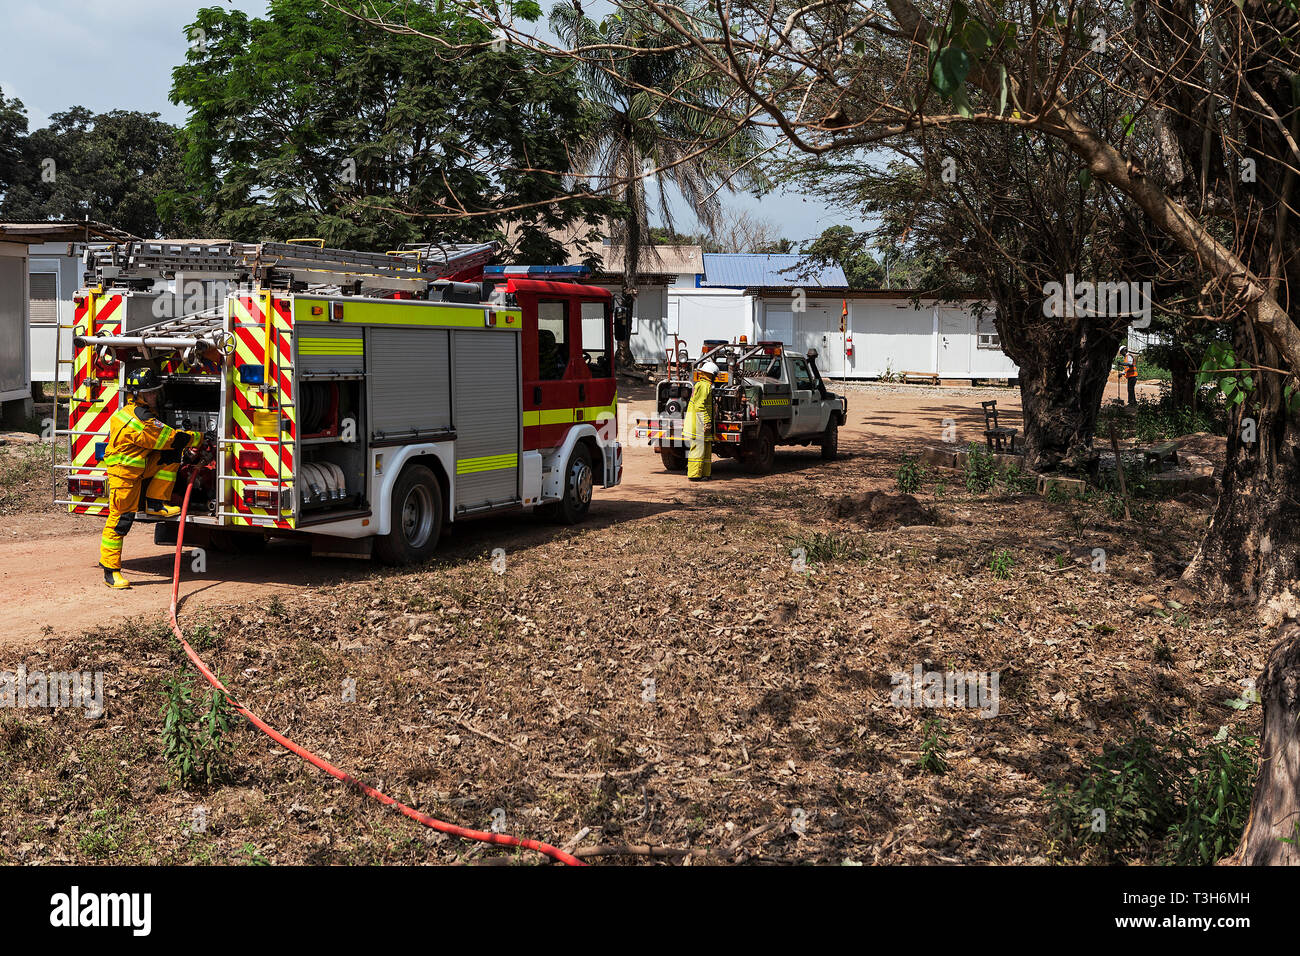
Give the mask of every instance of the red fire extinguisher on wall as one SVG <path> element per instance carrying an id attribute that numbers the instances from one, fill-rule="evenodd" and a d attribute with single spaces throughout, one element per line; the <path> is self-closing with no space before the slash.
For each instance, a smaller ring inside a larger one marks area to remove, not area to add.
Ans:
<path id="1" fill-rule="evenodd" d="M 847 321 L 848 317 L 847 298 L 842 301 L 842 313 L 841 317 L 840 330 L 844 335 L 844 347 L 846 359 L 853 357 L 853 345 L 851 331 L 847 331 Z"/>

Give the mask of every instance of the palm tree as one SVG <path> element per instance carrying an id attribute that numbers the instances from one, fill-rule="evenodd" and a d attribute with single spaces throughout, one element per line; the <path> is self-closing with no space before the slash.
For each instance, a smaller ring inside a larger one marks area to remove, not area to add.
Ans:
<path id="1" fill-rule="evenodd" d="M 761 187 L 767 182 L 749 161 L 757 154 L 761 140 L 731 105 L 729 95 L 688 52 L 662 49 L 661 34 L 649 12 L 624 9 L 595 24 L 577 5 L 556 5 L 549 18 L 553 31 L 572 48 L 609 44 L 612 52 L 577 56 L 574 67 L 592 115 L 594 135 L 575 149 L 571 166 L 575 179 L 591 181 L 623 205 L 622 217 L 613 225 L 611 238 L 623 244 L 622 306 L 630 313 L 637 293 L 636 281 L 642 248 L 648 241 L 651 209 L 646 186 L 653 181 L 657 192 L 657 210 L 663 227 L 675 232 L 668 186 L 674 186 L 689 203 L 704 230 L 714 231 L 721 208 L 717 193 L 740 184 Z M 633 361 L 627 338 L 618 340 L 618 361 L 626 365 Z"/>

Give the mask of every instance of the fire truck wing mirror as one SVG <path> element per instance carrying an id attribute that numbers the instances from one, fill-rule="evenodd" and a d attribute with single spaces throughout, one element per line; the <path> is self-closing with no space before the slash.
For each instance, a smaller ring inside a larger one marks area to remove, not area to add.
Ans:
<path id="1" fill-rule="evenodd" d="M 629 340 L 631 332 L 631 313 L 629 308 L 621 302 L 614 305 L 613 312 L 615 338 L 620 341 Z"/>

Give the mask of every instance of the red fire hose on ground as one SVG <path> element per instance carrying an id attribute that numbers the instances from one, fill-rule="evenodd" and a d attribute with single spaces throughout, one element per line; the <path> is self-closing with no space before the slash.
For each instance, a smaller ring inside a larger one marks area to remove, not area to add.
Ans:
<path id="1" fill-rule="evenodd" d="M 201 468 L 195 467 L 191 471 L 186 487 L 179 517 L 169 614 L 170 626 L 189 659 L 211 685 L 226 696 L 233 709 L 273 740 L 303 759 L 339 780 L 356 787 L 369 796 L 432 829 L 461 838 L 503 846 L 518 847 L 536 851 L 570 866 L 586 866 L 580 859 L 556 847 L 534 840 L 465 828 L 431 817 L 408 806 L 357 779 L 282 735 L 237 701 L 186 641 L 177 622 L 177 609 L 184 528 L 194 479 Z"/>

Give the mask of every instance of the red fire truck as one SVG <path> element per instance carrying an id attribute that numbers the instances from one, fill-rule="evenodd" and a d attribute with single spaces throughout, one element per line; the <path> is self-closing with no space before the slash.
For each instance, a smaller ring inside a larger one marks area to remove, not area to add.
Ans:
<path id="1" fill-rule="evenodd" d="M 206 432 L 217 451 L 214 462 L 183 467 L 177 495 L 198 466 L 185 540 L 240 549 L 274 537 L 307 537 L 321 553 L 371 554 L 389 563 L 421 562 L 434 552 L 444 523 L 485 515 L 544 508 L 566 523 L 584 519 L 596 485 L 609 488 L 621 481 L 622 449 L 617 439 L 613 309 L 609 292 L 568 279 L 565 267 L 488 268 L 495 245 L 424 247 L 384 255 L 329 249 L 301 243 L 136 243 L 92 246 L 87 252 L 87 285 L 76 301 L 71 398 L 67 417 L 68 463 L 56 465 L 55 498 L 75 513 L 106 514 L 107 484 L 101 457 L 127 371 L 150 365 L 163 381 L 162 417 L 169 425 Z M 175 540 L 175 523 L 157 525 L 156 540 Z"/>

